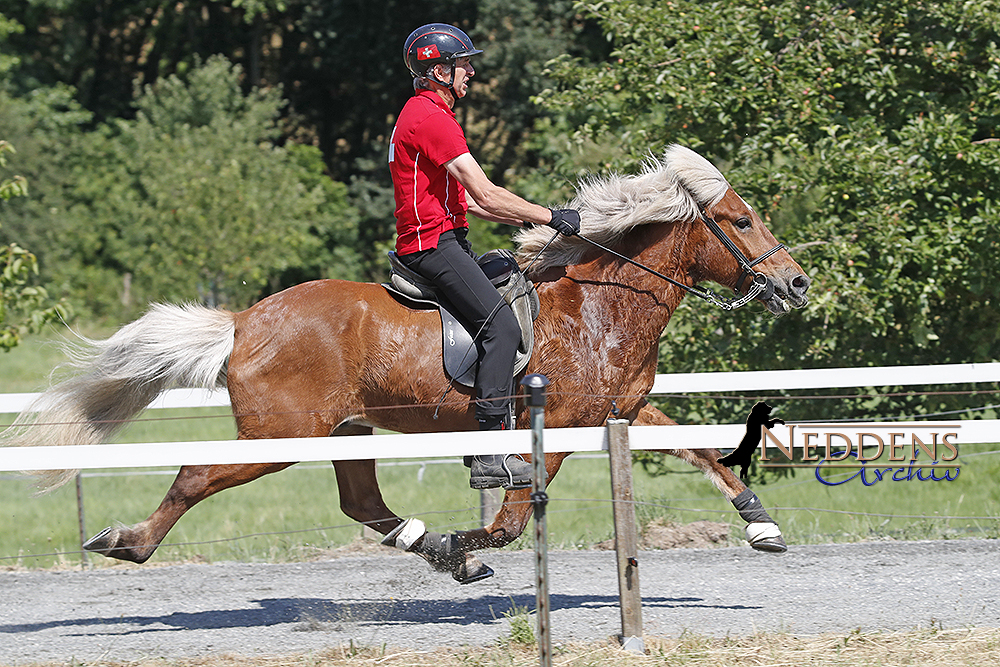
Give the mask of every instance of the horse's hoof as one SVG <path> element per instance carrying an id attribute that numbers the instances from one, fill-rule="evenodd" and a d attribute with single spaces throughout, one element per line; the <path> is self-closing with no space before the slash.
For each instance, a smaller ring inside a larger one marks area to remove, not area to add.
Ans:
<path id="1" fill-rule="evenodd" d="M 121 526 L 114 526 L 106 528 L 83 544 L 82 548 L 87 551 L 98 553 L 106 557 L 142 564 L 148 560 L 155 550 L 157 546 L 147 547 L 130 547 L 122 543 L 127 542 L 129 528 Z"/>
<path id="2" fill-rule="evenodd" d="M 773 538 L 763 539 L 751 544 L 753 549 L 765 552 L 774 553 L 783 553 L 787 551 L 787 546 L 782 537 Z"/>
<path id="3" fill-rule="evenodd" d="M 787 551 L 787 546 L 783 539 L 779 528 L 776 523 L 766 522 L 752 522 L 746 526 L 746 534 L 747 540 L 755 550 L 763 551 L 773 553 L 783 553 Z"/>
<path id="4" fill-rule="evenodd" d="M 443 535 L 439 533 L 427 532 L 414 551 L 430 563 L 436 571 L 450 573 L 455 580 L 462 584 L 472 583 L 492 576 L 494 571 L 482 563 L 475 555 L 458 550 L 455 535 Z"/>
<path id="5" fill-rule="evenodd" d="M 466 560 L 456 569 L 452 573 L 453 578 L 462 585 L 467 584 L 486 579 L 494 575 L 494 571 L 474 556 L 470 554 L 466 554 Z"/>
<path id="6" fill-rule="evenodd" d="M 108 527 L 103 530 L 83 544 L 82 548 L 87 551 L 101 553 L 105 555 L 114 548 L 117 543 L 118 537 L 118 530 L 114 527 Z"/>

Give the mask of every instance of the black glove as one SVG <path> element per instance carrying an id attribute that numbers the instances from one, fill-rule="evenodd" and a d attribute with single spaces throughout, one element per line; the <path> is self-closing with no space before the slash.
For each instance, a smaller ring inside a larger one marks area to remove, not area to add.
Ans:
<path id="1" fill-rule="evenodd" d="M 580 215 L 578 211 L 571 209 L 551 209 L 552 217 L 548 225 L 564 235 L 571 236 L 578 234 L 580 230 Z"/>

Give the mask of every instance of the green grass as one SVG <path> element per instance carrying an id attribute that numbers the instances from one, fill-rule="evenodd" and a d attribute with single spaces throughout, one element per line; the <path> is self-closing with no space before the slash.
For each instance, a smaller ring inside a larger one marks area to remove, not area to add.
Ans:
<path id="1" fill-rule="evenodd" d="M 26 336 L 18 346 L 8 351 L 0 352 L 0 392 L 5 393 L 36 392 L 45 388 L 51 372 L 60 364 L 64 363 L 67 359 L 61 348 L 62 344 L 76 342 L 75 335 L 64 327 L 50 327 L 42 334 Z M 113 331 L 74 326 L 74 330 L 86 336 L 97 339 L 108 337 Z"/>
<path id="2" fill-rule="evenodd" d="M 511 600 L 512 607 L 503 613 L 503 617 L 508 621 L 509 633 L 506 637 L 499 640 L 497 644 L 509 646 L 510 644 L 529 647 L 537 644 L 535 629 L 538 623 L 536 610 L 518 605 Z"/>
<path id="3" fill-rule="evenodd" d="M 836 488 L 821 485 L 808 470 L 796 470 L 793 477 L 754 488 L 780 525 L 789 544 L 878 539 L 929 539 L 1000 536 L 1000 454 L 975 455 L 1000 449 L 997 445 L 962 445 L 960 478 L 952 482 L 886 481 L 866 487 L 857 479 Z M 362 533 L 359 526 L 340 512 L 336 482 L 331 465 L 304 464 L 209 498 L 183 517 L 154 557 L 154 562 L 185 560 L 292 560 L 310 556 L 314 551 L 349 544 Z M 60 563 L 79 563 L 76 492 L 72 484 L 44 497 L 32 497 L 28 481 L 8 474 L 0 479 L 0 566 L 46 567 Z M 437 532 L 471 529 L 480 525 L 479 493 L 468 488 L 468 471 L 458 461 L 445 464 L 407 460 L 381 464 L 378 473 L 385 502 L 401 517 L 418 516 Z M 552 549 L 588 547 L 614 535 L 607 458 L 570 457 L 549 490 L 548 527 Z M 660 517 L 683 523 L 704 519 L 731 523 L 734 541 L 742 538 L 742 523 L 731 506 L 700 473 L 678 460 L 671 460 L 669 474 L 654 478 L 635 467 L 635 496 L 641 525 Z M 143 520 L 160 503 L 175 470 L 95 471 L 82 479 L 88 537 L 117 521 L 129 524 Z M 121 442 L 140 442 L 229 439 L 236 435 L 228 408 L 200 409 L 150 411 L 118 437 Z M 0 358 L 3 391 L 33 391 L 43 385 L 46 373 L 57 361 L 56 348 L 29 339 L 28 345 Z M 529 549 L 533 540 L 530 528 L 512 547 Z M 0 415 L 0 423 L 9 423 L 12 415 Z M 903 515 L 924 515 L 931 519 L 907 518 Z M 65 552 L 66 556 L 37 556 Z M 947 518 L 969 516 L 989 519 Z"/>
<path id="4" fill-rule="evenodd" d="M 1000 537 L 1000 489 L 994 481 L 1000 477 L 1000 453 L 989 453 L 1000 449 L 996 444 L 960 444 L 961 474 L 953 481 L 891 481 L 887 478 L 867 487 L 857 478 L 838 486 L 827 486 L 817 481 L 813 469 L 795 469 L 789 478 L 753 487 L 772 517 L 778 521 L 789 544 L 844 542 L 877 539 L 941 539 L 965 537 Z M 676 521 L 687 522 L 698 519 L 711 519 L 739 523 L 733 515 L 692 510 L 713 506 L 714 490 L 699 475 L 677 476 L 666 494 L 655 488 L 655 484 L 637 483 L 639 499 L 651 505 L 638 507 L 640 521 L 665 514 Z M 678 461 L 670 467 L 682 472 L 685 466 Z M 985 520 L 948 517 L 990 517 Z M 928 519 L 908 518 L 913 515 L 932 517 Z"/>
<path id="5" fill-rule="evenodd" d="M 955 482 L 881 482 L 869 488 L 855 482 L 839 487 L 826 487 L 800 473 L 797 479 L 755 488 L 780 525 L 789 544 L 854 541 L 874 539 L 934 539 L 968 537 L 1000 537 L 1000 502 L 994 482 L 1000 472 L 1000 456 L 969 457 Z M 170 533 L 154 560 L 265 561 L 296 560 L 323 549 L 348 544 L 361 534 L 360 527 L 340 512 L 334 475 L 331 466 L 301 465 L 209 498 L 189 512 Z M 22 556 L 0 564 L 34 567 L 77 561 L 78 556 L 32 558 L 31 554 L 75 551 L 78 547 L 75 489 L 71 485 L 45 497 L 31 498 L 24 480 L 0 480 L 0 507 L 4 513 L 0 537 L 0 556 Z M 479 526 L 479 494 L 467 487 L 467 470 L 459 462 L 425 465 L 410 460 L 385 463 L 378 472 L 386 503 L 401 516 L 420 516 L 433 531 L 465 530 Z M 551 549 L 588 547 L 613 535 L 607 459 L 570 458 L 549 489 L 548 529 Z M 700 474 L 690 473 L 679 461 L 675 472 L 655 479 L 636 468 L 635 486 L 641 523 L 660 517 L 684 523 L 701 519 L 732 523 L 734 539 L 742 536 L 742 523 L 732 509 Z M 83 482 L 88 535 L 116 521 L 132 523 L 142 520 L 156 507 L 173 478 L 167 470 L 168 474 L 86 477 Z M 530 548 L 533 539 L 529 528 L 512 548 Z M 989 520 L 956 519 L 951 516 L 987 516 Z M 934 519 L 911 519 L 901 515 L 926 515 Z"/>

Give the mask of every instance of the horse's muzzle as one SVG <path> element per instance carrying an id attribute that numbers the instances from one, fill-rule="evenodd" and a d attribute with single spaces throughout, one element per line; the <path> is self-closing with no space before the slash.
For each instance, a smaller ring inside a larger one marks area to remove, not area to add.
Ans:
<path id="1" fill-rule="evenodd" d="M 795 272 L 790 275 L 767 276 L 767 284 L 763 293 L 758 297 L 765 305 L 770 312 L 779 316 L 788 312 L 792 309 L 803 308 L 808 302 L 807 292 L 812 280 L 807 275 Z"/>

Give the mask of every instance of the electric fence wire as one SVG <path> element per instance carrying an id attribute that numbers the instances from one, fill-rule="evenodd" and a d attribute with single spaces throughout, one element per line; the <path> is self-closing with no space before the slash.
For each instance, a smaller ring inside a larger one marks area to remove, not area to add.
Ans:
<path id="1" fill-rule="evenodd" d="M 983 394 L 1000 393 L 1000 390 L 967 390 L 963 391 L 874 393 L 866 394 L 793 396 L 763 396 L 757 397 L 722 394 L 713 395 L 697 394 L 657 394 L 662 397 L 685 398 L 710 398 L 718 400 L 818 400 L 834 398 L 859 398 Z M 347 524 L 280 531 L 270 531 L 202 541 L 171 543 L 160 543 L 159 549 L 198 546 L 235 542 L 260 537 L 278 537 L 297 534 L 352 528 L 356 528 L 359 522 Z M 874 513 L 806 507 L 773 507 L 774 510 L 814 512 L 877 518 L 934 519 L 988 521 L 999 521 L 1000 517 L 953 516 L 941 515 L 905 515 Z M 870 418 L 863 421 L 894 421 L 968 413 L 998 408 L 997 403 L 976 408 L 918 415 Z M 633 500 L 632 505 L 650 507 L 680 512 L 733 513 L 733 509 L 690 508 Z M 16 560 L 63 557 L 90 553 L 80 550 L 12 556 L 0 556 L 0 562 Z M 130 423 L 200 419 L 225 417 L 234 418 L 231 413 L 219 415 L 153 417 L 129 420 Z M 177 474 L 171 470 L 159 471 L 82 473 L 87 477 L 98 477 Z M 423 466 L 430 464 L 456 463 L 457 459 L 406 462 L 386 462 L 379 465 L 400 465 Z M 428 511 L 415 516 L 426 516 L 475 511 L 479 508 L 468 507 L 463 509 Z M 611 499 L 568 499 L 550 498 L 550 502 L 584 502 L 611 503 Z M 591 394 L 570 394 L 565 396 L 616 399 L 626 397 Z M 1000 449 L 962 455 L 966 458 L 1000 453 Z M 771 487 L 776 490 L 805 483 L 812 483 L 812 479 Z M 842 423 L 862 421 L 858 419 L 815 420 L 817 421 Z M 549 513 L 585 511 L 585 507 L 569 510 L 550 509 Z M 465 526 L 468 522 L 440 526 L 443 530 Z M 399 406 L 376 406 L 367 409 L 393 409 Z M 21 479 L 13 476 L 0 476 L 0 480 Z M 797 423 L 814 423 L 808 420 L 797 420 Z M 323 466 L 309 466 L 309 468 L 327 468 Z M 40 426 L 45 424 L 34 423 L 29 426 Z M 512 398 L 523 398 L 522 394 Z M 434 404 L 440 408 L 440 402 Z"/>
<path id="2" fill-rule="evenodd" d="M 264 537 L 277 537 L 348 529 L 356 530 L 358 525 L 365 525 L 379 522 L 375 520 L 370 522 L 354 522 L 336 525 L 278 531 L 266 531 L 209 540 L 165 543 L 144 546 L 157 546 L 159 550 L 230 543 Z M 876 513 L 801 506 L 776 506 L 769 509 L 776 511 L 811 512 L 874 518 L 1000 522 L 1000 516 L 960 516 Z M 655 502 L 634 500 L 621 502 L 634 506 L 679 512 L 707 514 L 735 514 L 736 510 L 732 508 L 693 508 Z M 567 509 L 549 508 L 546 514 L 561 514 L 581 512 L 612 504 L 613 499 L 581 498 L 563 498 L 549 497 L 550 504 L 571 503 L 593 503 L 592 506 Z M 0 556 L 0 561 L 22 561 L 41 558 L 60 558 L 98 552 L 86 552 L 82 550 L 67 550 L 44 553 L 20 554 L 16 556 Z M 468 511 L 479 511 L 476 506 L 460 509 L 427 511 L 415 514 L 416 518 L 428 518 L 435 515 L 452 514 Z M 459 529 L 468 525 L 468 521 L 441 524 L 437 526 L 443 530 Z M 530 504 L 531 500 L 510 503 L 511 505 Z M 320 551 L 336 551 L 335 547 Z M 738 525 L 734 522 L 729 522 L 730 527 Z M 487 553 L 493 550 L 485 549 Z"/>

